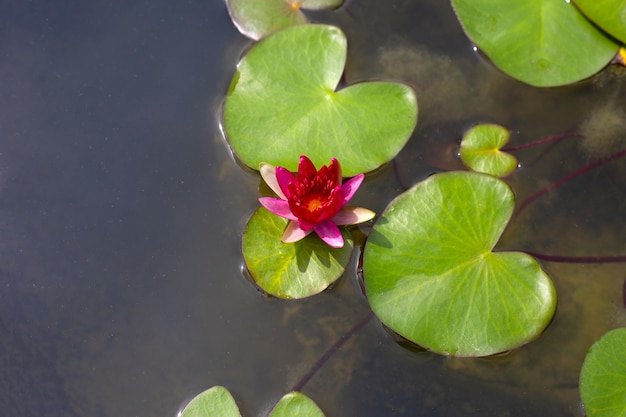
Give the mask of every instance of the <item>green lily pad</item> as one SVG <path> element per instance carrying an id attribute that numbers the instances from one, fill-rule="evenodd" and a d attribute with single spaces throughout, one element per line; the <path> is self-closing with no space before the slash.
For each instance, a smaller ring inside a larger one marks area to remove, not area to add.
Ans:
<path id="1" fill-rule="evenodd" d="M 232 396 L 228 390 L 221 386 L 215 386 L 195 396 L 191 401 L 183 410 L 179 417 L 241 417 L 239 410 Z"/>
<path id="2" fill-rule="evenodd" d="M 405 84 L 386 82 L 364 82 L 335 91 L 343 72 L 346 56 L 347 41 L 342 31 L 334 26 L 308 24 L 288 28 L 272 34 L 255 45 L 240 62 L 225 103 L 223 126 L 226 138 L 237 157 L 250 168 L 257 169 L 261 161 L 293 171 L 297 170 L 297 155 L 306 154 L 318 167 L 334 157 L 341 161 L 344 175 L 349 176 L 371 171 L 392 159 L 403 147 L 413 132 L 417 117 L 417 102 L 413 90 Z"/>
<path id="3" fill-rule="evenodd" d="M 572 4 L 563 0 L 452 0 L 452 4 L 465 31 L 474 43 L 502 70 L 513 77 L 534 86 L 554 86 L 568 84 L 587 78 L 599 71 L 610 62 L 617 52 L 619 45 L 596 27 Z"/>
<path id="4" fill-rule="evenodd" d="M 460 146 L 460 156 L 464 164 L 473 171 L 485 173 L 495 176 L 504 176 L 514 171 L 518 165 L 517 159 L 513 156 L 500 150 L 510 139 L 510 135 L 508 130 L 502 126 L 490 124 L 481 124 L 473 127 L 465 133 Z"/>
<path id="5" fill-rule="evenodd" d="M 620 328 L 608 332 L 599 339 L 591 348 L 585 359 L 580 376 L 580 393 L 588 417 L 621 417 L 626 416 L 626 328 Z"/>
<path id="6" fill-rule="evenodd" d="M 299 1 L 293 0 L 226 0 L 229 13 L 233 22 L 240 32 L 246 36 L 256 40 L 260 39 L 278 30 L 292 26 L 307 23 L 307 19 L 301 9 L 316 10 L 338 8 L 343 2 L 343 0 L 303 0 Z"/>
<path id="7" fill-rule="evenodd" d="M 279 402 L 272 411 L 269 417 L 324 417 L 323 413 L 315 403 L 307 396 L 299 392 L 290 392 L 281 398 Z"/>
<path id="8" fill-rule="evenodd" d="M 626 0 L 574 0 L 575 5 L 591 20 L 608 33 L 622 42 L 626 43 Z"/>
<path id="9" fill-rule="evenodd" d="M 256 284 L 269 294 L 281 298 L 292 299 L 303 298 L 320 293 L 342 275 L 351 255 L 353 244 L 350 233 L 343 228 L 340 229 L 345 242 L 343 247 L 335 249 L 327 245 L 314 233 L 295 243 L 282 243 L 281 238 L 289 221 L 276 215 L 261 207 L 250 218 L 243 236 L 243 254 L 248 269 Z"/>
<path id="10" fill-rule="evenodd" d="M 436 353 L 460 356 L 485 356 L 512 349 L 533 340 L 545 329 L 554 314 L 556 303 L 556 295 L 552 281 L 532 257 L 520 252 L 496 252 L 492 251 L 512 215 L 514 203 L 513 193 L 506 183 L 491 176 L 470 172 L 451 172 L 434 175 L 416 185 L 392 201 L 377 221 L 367 241 L 363 257 L 365 286 L 371 307 L 384 324 L 404 337 Z"/>
<path id="11" fill-rule="evenodd" d="M 241 417 L 240 412 L 232 396 L 228 390 L 221 386 L 215 386 L 195 396 L 181 413 L 179 417 Z M 290 392 L 282 397 L 281 399 L 271 412 L 270 417 L 324 417 L 323 413 L 315 403 L 305 395 L 299 392 Z"/>

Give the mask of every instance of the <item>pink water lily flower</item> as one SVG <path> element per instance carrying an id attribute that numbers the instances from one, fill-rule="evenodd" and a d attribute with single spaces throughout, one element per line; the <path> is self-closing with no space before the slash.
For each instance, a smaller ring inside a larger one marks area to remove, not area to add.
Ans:
<path id="1" fill-rule="evenodd" d="M 268 164 L 261 164 L 260 169 L 261 175 L 270 188 L 277 194 L 278 198 L 270 197 L 263 197 L 259 198 L 261 205 L 271 212 L 290 221 L 282 237 L 282 242 L 289 243 L 298 241 L 314 231 L 326 243 L 332 247 L 339 248 L 345 244 L 338 226 L 362 223 L 373 218 L 375 213 L 365 208 L 345 206 L 354 195 L 364 179 L 364 174 L 359 174 L 342 184 L 341 168 L 339 162 L 333 157 L 329 166 L 322 166 L 318 172 L 311 160 L 305 156 L 300 156 L 297 175 L 282 167 L 274 167 Z"/>

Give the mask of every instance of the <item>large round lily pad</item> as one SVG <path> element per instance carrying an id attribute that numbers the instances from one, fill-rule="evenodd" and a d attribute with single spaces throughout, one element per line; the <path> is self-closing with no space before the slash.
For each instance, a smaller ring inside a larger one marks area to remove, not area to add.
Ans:
<path id="1" fill-rule="evenodd" d="M 555 312 L 556 296 L 552 281 L 531 256 L 516 252 L 492 252 L 511 216 L 514 204 L 513 192 L 503 181 L 487 175 L 470 172 L 450 172 L 431 176 L 392 201 L 376 223 L 367 241 L 364 254 L 364 277 L 368 299 L 375 314 L 389 327 L 404 337 L 434 352 L 459 356 L 485 356 L 512 349 L 536 338 L 547 326 Z"/>
<path id="2" fill-rule="evenodd" d="M 601 337 L 591 348 L 583 364 L 580 377 L 580 393 L 588 417 L 621 417 L 626 416 L 626 328 L 611 330 Z"/>
<path id="3" fill-rule="evenodd" d="M 518 162 L 514 156 L 500 150 L 510 139 L 510 135 L 508 130 L 502 126 L 491 124 L 480 124 L 471 128 L 464 135 L 460 147 L 460 156 L 464 164 L 473 171 L 485 173 L 495 176 L 504 176 L 512 172 L 517 168 Z"/>
<path id="4" fill-rule="evenodd" d="M 227 0 L 226 3 L 232 20 L 241 33 L 253 39 L 257 40 L 266 36 L 280 29 L 295 25 L 303 24 L 307 22 L 306 16 L 302 13 L 302 9 L 309 9 L 314 10 L 339 7 L 343 2 L 343 0 Z"/>
<path id="5" fill-rule="evenodd" d="M 618 51 L 618 44 L 596 27 L 572 4 L 564 0 L 452 0 L 452 4 L 465 31 L 472 41 L 504 72 L 526 83 L 537 86 L 554 86 L 572 83 L 591 76 L 608 64 Z"/>
<path id="6" fill-rule="evenodd" d="M 269 36 L 254 46 L 240 62 L 225 103 L 223 125 L 226 137 L 237 157 L 251 168 L 257 169 L 261 161 L 293 171 L 297 170 L 297 156 L 305 154 L 317 165 L 322 165 L 332 158 L 340 159 L 345 177 L 371 171 L 392 159 L 403 147 L 411 135 L 416 124 L 417 106 L 415 94 L 407 85 L 388 82 L 364 82 L 335 91 L 343 72 L 346 56 L 347 41 L 342 31 L 334 26 L 306 24 L 282 30 Z"/>
<path id="7" fill-rule="evenodd" d="M 626 0 L 573 0 L 576 5 L 586 16 L 604 30 L 622 42 L 626 43 Z"/>
<path id="8" fill-rule="evenodd" d="M 261 206 L 250 219 L 243 236 L 243 254 L 248 270 L 258 286 L 269 294 L 281 298 L 304 298 L 321 292 L 342 275 L 351 255 L 353 244 L 350 233 L 343 228 L 341 232 L 345 243 L 342 248 L 333 248 L 327 245 L 314 233 L 295 243 L 282 243 L 281 238 L 289 220 L 273 214 Z"/>

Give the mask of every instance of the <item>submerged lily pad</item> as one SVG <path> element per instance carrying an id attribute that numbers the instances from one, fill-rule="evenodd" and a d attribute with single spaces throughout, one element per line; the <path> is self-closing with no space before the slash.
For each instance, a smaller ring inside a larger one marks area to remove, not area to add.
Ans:
<path id="1" fill-rule="evenodd" d="M 233 151 L 242 162 L 255 170 L 261 162 L 284 167 L 292 171 L 297 170 L 297 155 L 307 154 L 318 167 L 334 157 L 341 161 L 344 175 L 349 176 L 371 171 L 392 159 L 403 147 L 413 132 L 417 117 L 417 102 L 413 90 L 405 84 L 386 82 L 364 82 L 335 91 L 343 72 L 346 58 L 347 40 L 341 29 L 332 26 L 307 24 L 282 30 L 269 36 L 254 46 L 240 62 L 225 103 L 223 124 L 225 135 Z"/>
<path id="2" fill-rule="evenodd" d="M 587 17 L 608 33 L 622 42 L 626 43 L 626 1 L 622 0 L 573 0 L 576 5 Z"/>
<path id="3" fill-rule="evenodd" d="M 591 348 L 585 359 L 580 376 L 580 394 L 588 417 L 617 417 L 626 416 L 626 328 L 611 330 L 601 337 Z"/>
<path id="4" fill-rule="evenodd" d="M 281 298 L 303 298 L 320 293 L 342 275 L 351 255 L 353 244 L 350 233 L 343 228 L 340 229 L 345 242 L 342 248 L 333 248 L 327 245 L 314 233 L 295 243 L 284 243 L 280 240 L 289 221 L 273 214 L 264 208 L 259 208 L 250 219 L 243 236 L 243 254 L 248 269 L 256 284 L 269 294 Z"/>
<path id="5" fill-rule="evenodd" d="M 363 257 L 364 278 L 368 298 L 373 311 L 388 327 L 417 344 L 437 353 L 461 356 L 485 356 L 512 349 L 533 340 L 545 329 L 554 314 L 556 303 L 556 295 L 552 281 L 531 256 L 516 252 L 492 252 L 513 212 L 514 198 L 512 191 L 503 181 L 487 175 L 470 172 L 450 172 L 432 175 L 392 201 L 376 223 L 367 241 Z"/>
<path id="6" fill-rule="evenodd" d="M 226 2 L 232 21 L 241 33 L 253 39 L 257 40 L 266 36 L 273 32 L 290 26 L 302 24 L 307 22 L 306 16 L 302 13 L 302 9 L 316 10 L 338 8 L 343 2 L 343 0 L 227 0 Z"/>
<path id="7" fill-rule="evenodd" d="M 572 83 L 591 76 L 608 64 L 618 51 L 618 44 L 593 25 L 573 4 L 563 0 L 543 0 L 539 1 L 521 0 L 451 0 L 464 29 L 473 42 L 504 72 L 526 83 L 537 86 L 554 86 Z"/>
<path id="8" fill-rule="evenodd" d="M 315 402 L 305 395 L 299 392 L 290 392 L 281 398 L 279 402 L 272 411 L 269 417 L 324 417 L 323 413 L 315 403 Z"/>
<path id="9" fill-rule="evenodd" d="M 502 126 L 490 124 L 481 124 L 473 127 L 465 133 L 460 146 L 460 156 L 464 164 L 473 171 L 485 173 L 495 176 L 504 176 L 512 172 L 517 168 L 518 162 L 514 156 L 499 150 L 510 140 L 510 135 L 508 130 Z"/>
<path id="10" fill-rule="evenodd" d="M 199 394 L 191 400 L 189 404 L 185 407 L 179 417 L 241 417 L 239 410 L 231 394 L 225 387 L 219 386 L 215 386 Z"/>

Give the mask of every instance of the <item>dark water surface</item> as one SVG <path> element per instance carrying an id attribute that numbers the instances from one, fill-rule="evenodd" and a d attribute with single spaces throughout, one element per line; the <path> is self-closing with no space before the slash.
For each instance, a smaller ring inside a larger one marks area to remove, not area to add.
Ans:
<path id="1" fill-rule="evenodd" d="M 250 43 L 233 28 L 222 1 L 3 1 L 0 20 L 0 410 L 6 416 L 174 416 L 187 399 L 216 383 L 230 388 L 245 417 L 263 415 L 341 335 L 369 312 L 352 269 L 328 292 L 307 300 L 287 302 L 263 298 L 243 276 L 240 249 L 242 228 L 257 204 L 259 177 L 234 163 L 218 132 L 219 108 L 240 54 Z M 401 183 L 412 184 L 432 172 L 459 167 L 451 150 L 465 128 L 477 122 L 497 122 L 512 129 L 514 145 L 573 130 L 587 133 L 585 140 L 568 140 L 531 165 L 540 150 L 520 152 L 523 169 L 509 178 L 519 201 L 555 179 L 626 146 L 626 75 L 614 69 L 576 87 L 539 90 L 508 79 L 474 52 L 461 31 L 447 1 L 353 0 L 341 11 L 312 13 L 313 20 L 340 25 L 350 39 L 346 82 L 380 78 L 408 82 L 416 88 L 420 107 L 418 130 L 396 160 Z M 403 347 L 374 320 L 354 336 L 303 389 L 330 417 L 445 416 L 581 416 L 577 386 L 578 373 L 588 346 L 608 329 L 626 325 L 621 289 L 626 270 L 623 264 L 546 264 L 542 264 L 555 280 L 559 297 L 558 316 L 540 339 L 503 357 L 484 359 L 449 359 Z M 572 256 L 626 255 L 626 164 L 622 158 L 566 184 L 535 201 L 510 226 L 498 247 Z M 380 212 L 402 189 L 390 165 L 369 176 L 354 202 Z"/>

